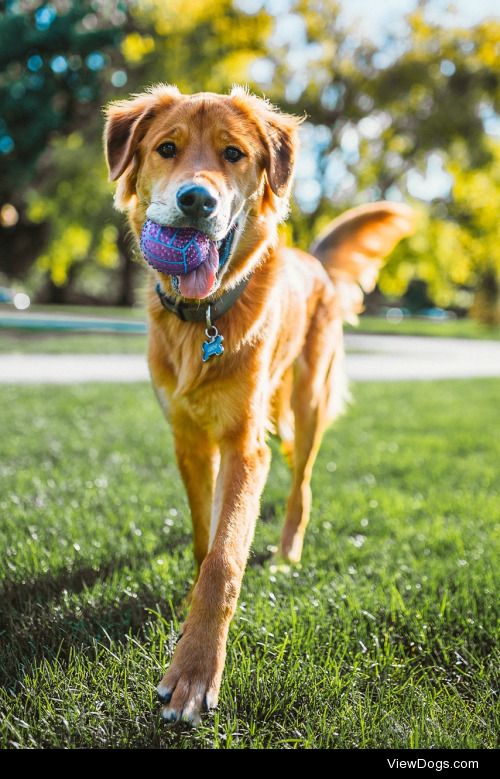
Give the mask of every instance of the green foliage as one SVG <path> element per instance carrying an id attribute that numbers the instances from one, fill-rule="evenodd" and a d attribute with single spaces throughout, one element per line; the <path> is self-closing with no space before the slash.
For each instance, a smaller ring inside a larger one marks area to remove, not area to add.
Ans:
<path id="1" fill-rule="evenodd" d="M 89 0 L 78 0 L 69 4 L 60 4 L 64 10 L 57 11 L 58 3 L 10 2 L 0 20 L 0 102 L 1 110 L 0 143 L 0 200 L 8 199 L 17 188 L 26 184 L 33 175 L 35 165 L 47 145 L 52 134 L 64 132 L 100 102 L 102 71 L 110 60 L 107 51 L 116 47 L 122 35 L 121 26 L 116 24 L 117 14 L 122 25 L 127 16 L 119 9 L 125 4 L 118 2 L 107 3 L 98 15 L 94 13 L 94 4 Z"/>
<path id="2" fill-rule="evenodd" d="M 288 111 L 309 116 L 303 128 L 303 147 L 295 190 L 296 202 L 285 234 L 306 249 L 321 226 L 348 206 L 383 197 L 412 200 L 414 176 L 425 176 L 435 163 L 451 176 L 449 190 L 416 202 L 421 214 L 421 232 L 399 248 L 381 274 L 381 290 L 399 296 L 414 277 L 425 280 L 436 303 L 471 309 L 475 316 L 493 322 L 499 317 L 498 263 L 493 203 L 498 200 L 498 146 L 484 130 L 498 122 L 500 84 L 498 62 L 499 23 L 491 20 L 466 28 L 429 23 L 425 9 L 432 3 L 423 1 L 406 19 L 407 33 L 396 41 L 389 38 L 378 46 L 340 22 L 338 0 L 291 0 L 288 12 L 274 16 L 264 2 L 256 12 L 246 13 L 234 0 L 195 0 L 187 4 L 180 0 L 98 4 L 77 0 L 63 8 L 45 30 L 36 30 L 35 2 L 20 14 L 19 3 L 11 2 L 0 22 L 0 48 L 7 68 L 0 80 L 0 107 L 5 126 L 17 145 L 4 156 L 3 200 L 14 203 L 20 214 L 19 227 L 1 228 L 6 245 L 4 269 L 14 276 L 10 257 L 18 256 L 17 272 L 21 276 L 32 261 L 31 287 L 35 289 L 48 274 L 61 295 L 89 287 L 99 297 L 107 287 L 101 266 L 112 263 L 111 231 L 104 233 L 106 223 L 120 231 L 120 275 L 129 273 L 121 219 L 111 212 L 109 192 L 105 185 L 100 136 L 102 125 L 99 103 L 128 94 L 156 81 L 176 82 L 183 91 L 227 91 L 234 82 L 246 82 Z M 79 210 L 66 202 L 65 190 L 89 195 L 89 176 L 97 183 L 92 204 Z M 82 138 L 78 164 L 69 165 L 64 150 L 67 136 Z M 50 63 L 59 55 L 68 63 L 64 73 L 54 73 Z M 100 68 L 94 71 L 87 64 L 89 52 L 101 54 Z M 31 73 L 26 62 L 39 53 L 43 68 Z M 94 260 L 84 272 L 82 256 L 88 234 L 87 250 Z M 21 31 L 13 44 L 12 24 Z M 84 27 L 90 13 L 92 29 Z"/>
<path id="3" fill-rule="evenodd" d="M 114 280 L 112 271 L 119 266 L 118 233 L 112 199 L 112 192 L 100 157 L 89 158 L 85 148 L 87 142 L 82 133 L 74 132 L 64 137 L 57 137 L 51 142 L 50 149 L 54 164 L 43 182 L 37 189 L 31 188 L 26 192 L 27 216 L 31 222 L 49 221 L 51 225 L 51 240 L 45 251 L 39 254 L 32 273 L 32 284 L 36 287 L 47 272 L 56 287 L 67 283 L 70 273 L 75 287 L 82 283 L 89 293 L 100 282 L 112 287 Z M 72 184 L 78 180 L 78 188 Z"/>
<path id="4" fill-rule="evenodd" d="M 0 425 L 4 435 L 0 505 L 1 629 L 10 639 L 0 643 L 0 744 L 5 748 L 17 747 L 350 748 L 494 748 L 497 738 L 494 693 L 498 667 L 497 623 L 500 438 L 496 436 L 499 380 L 366 384 L 355 387 L 356 403 L 323 442 L 313 477 L 313 511 L 301 567 L 274 568 L 269 549 L 279 538 L 290 476 L 276 449 L 239 606 L 232 625 L 219 711 L 205 718 L 199 730 L 169 729 L 160 719 L 155 687 L 169 662 L 183 613 L 182 603 L 194 571 L 189 514 L 174 462 L 171 438 L 150 387 L 144 385 L 59 387 L 46 387 L 0 388 Z"/>
<path id="5" fill-rule="evenodd" d="M 500 196 L 500 142 L 486 137 L 484 141 L 485 163 L 478 167 L 467 165 L 467 149 L 462 142 L 454 143 L 450 148 L 447 169 L 452 176 L 453 182 L 448 199 L 435 204 L 435 209 L 419 209 L 419 223 L 415 234 L 391 256 L 381 277 L 381 289 L 388 295 L 402 295 L 410 279 L 416 276 L 428 281 L 430 294 L 437 304 L 445 307 L 454 305 L 471 310 L 474 317 L 486 324 L 498 325 L 500 321 L 500 298 L 498 286 L 500 275 L 500 245 L 498 239 L 498 204 Z"/>
<path id="6" fill-rule="evenodd" d="M 148 82 L 163 81 L 177 84 L 181 91 L 190 92 L 202 91 L 227 92 L 234 83 L 248 82 L 251 63 L 258 57 L 265 56 L 268 50 L 268 39 L 273 27 L 272 17 L 264 9 L 254 14 L 246 15 L 236 8 L 232 0 L 219 0 L 215 3 L 204 0 L 192 0 L 188 5 L 182 0 L 172 0 L 167 4 L 161 0 L 150 0 L 137 8 L 137 20 L 140 26 L 150 29 L 154 42 L 154 51 L 148 59 L 146 69 Z"/>
<path id="7" fill-rule="evenodd" d="M 462 164 L 464 155 L 457 154 L 449 168 L 454 177 L 453 200 L 450 210 L 459 226 L 460 258 L 467 258 L 464 270 L 465 282 L 476 291 L 471 311 L 475 317 L 489 324 L 500 324 L 500 244 L 498 232 L 498 202 L 500 202 L 500 142 L 490 141 L 486 147 L 489 153 L 489 159 L 487 163 L 479 167 L 470 168 Z"/>
<path id="8" fill-rule="evenodd" d="M 31 268 L 27 283 L 29 291 L 55 290 L 55 298 L 78 278 L 83 282 L 87 277 L 86 296 L 101 295 L 111 280 L 103 281 L 101 267 L 116 263 L 117 248 L 111 245 L 118 234 L 118 221 L 107 202 L 111 190 L 105 190 L 101 155 L 97 154 L 100 110 L 113 69 L 122 59 L 118 48 L 128 20 L 126 3 L 116 0 L 98 5 L 90 0 L 46 3 L 13 1 L 7 3 L 0 21 L 0 207 L 6 202 L 17 217 L 5 224 L 0 220 L 0 235 L 3 249 L 0 268 L 13 277 L 22 277 Z M 78 164 L 68 165 L 68 153 L 78 158 Z M 83 263 L 90 255 L 91 261 L 84 270 Z M 111 221 L 108 230 L 104 223 L 107 216 Z"/>
<path id="9" fill-rule="evenodd" d="M 329 219 L 353 204 L 382 197 L 411 200 L 410 174 L 425 171 L 431 159 L 440 160 L 452 179 L 449 193 L 413 203 L 421 216 L 416 235 L 398 247 L 381 273 L 380 289 L 389 296 L 401 296 L 413 278 L 425 279 L 436 304 L 470 309 L 474 316 L 490 324 L 500 322 L 500 305 L 497 220 L 495 204 L 499 202 L 498 143 L 485 133 L 485 122 L 497 118 L 500 108 L 499 48 L 500 24 L 493 19 L 470 28 L 446 27 L 426 21 L 426 2 L 408 17 L 408 32 L 403 44 L 387 41 L 385 51 L 359 39 L 354 30 L 342 37 L 336 19 L 337 3 L 332 1 L 317 6 L 306 1 L 295 4 L 305 20 L 308 47 L 316 46 L 312 63 L 298 74 L 295 60 L 287 60 L 279 49 L 273 53 L 276 77 L 270 86 L 272 98 L 290 93 L 290 82 L 298 87 L 293 101 L 285 102 L 288 110 L 306 109 L 314 125 L 322 130 L 322 144 L 316 138 L 317 174 L 323 186 L 310 216 L 294 209 L 289 234 L 305 248 Z M 328 6 L 330 12 L 320 19 Z"/>

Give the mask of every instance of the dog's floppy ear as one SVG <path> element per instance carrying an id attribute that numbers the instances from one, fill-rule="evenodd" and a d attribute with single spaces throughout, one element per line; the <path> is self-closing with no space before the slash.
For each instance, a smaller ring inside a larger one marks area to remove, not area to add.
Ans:
<path id="1" fill-rule="evenodd" d="M 234 86 L 231 92 L 231 98 L 234 103 L 258 129 L 263 146 L 264 160 L 267 182 L 272 193 L 280 198 L 287 198 L 290 190 L 298 142 L 297 131 L 299 126 L 303 119 L 292 115 L 283 113 L 273 106 L 269 102 L 250 93 L 244 87 Z"/>
<path id="2" fill-rule="evenodd" d="M 266 171 L 269 184 L 274 194 L 281 198 L 288 194 L 293 174 L 297 144 L 297 127 L 300 120 L 292 116 L 271 111 L 267 111 L 265 115 L 268 155 L 266 162 Z"/>
<path id="3" fill-rule="evenodd" d="M 118 207 L 125 207 L 135 189 L 135 175 L 131 165 L 138 145 L 147 130 L 150 122 L 159 111 L 171 105 L 180 94 L 176 87 L 158 85 L 147 92 L 135 95 L 130 99 L 118 101 L 110 104 L 106 109 L 106 121 L 104 131 L 104 141 L 105 153 L 109 171 L 110 181 L 116 181 L 128 170 L 128 175 L 124 177 L 124 181 L 120 182 L 116 201 Z"/>
<path id="4" fill-rule="evenodd" d="M 151 96 L 144 94 L 133 99 L 112 103 L 106 110 L 106 121 L 104 134 L 105 152 L 111 181 L 117 180 L 124 172 L 130 163 L 140 140 L 146 129 L 148 121 L 154 114 L 153 102 Z"/>

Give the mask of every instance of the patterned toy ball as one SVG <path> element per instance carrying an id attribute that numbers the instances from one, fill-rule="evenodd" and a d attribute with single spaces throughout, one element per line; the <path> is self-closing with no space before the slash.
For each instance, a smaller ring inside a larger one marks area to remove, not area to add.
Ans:
<path id="1" fill-rule="evenodd" d="M 163 273 L 173 275 L 184 275 L 198 268 L 209 256 L 213 242 L 203 233 L 192 228 L 177 228 L 159 225 L 148 219 L 144 225 L 141 233 L 140 246 L 143 255 L 150 266 Z"/>

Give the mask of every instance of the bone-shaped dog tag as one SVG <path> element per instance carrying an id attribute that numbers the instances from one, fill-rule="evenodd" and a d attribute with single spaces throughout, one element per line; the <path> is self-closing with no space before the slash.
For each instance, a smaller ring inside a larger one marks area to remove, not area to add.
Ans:
<path id="1" fill-rule="evenodd" d="M 213 324 L 211 328 L 207 328 L 205 332 L 208 340 L 202 344 L 202 361 L 205 362 L 214 356 L 218 356 L 222 355 L 224 351 L 223 340 L 224 340 L 223 336 L 219 334 L 217 329 Z M 212 333 L 209 332 L 211 329 Z"/>
<path id="2" fill-rule="evenodd" d="M 220 335 L 216 326 L 211 322 L 211 305 L 208 304 L 206 312 L 206 325 L 205 334 L 207 341 L 202 344 L 202 361 L 207 362 L 212 356 L 221 356 L 224 352 L 224 347 L 222 343 L 224 339 L 222 335 Z"/>

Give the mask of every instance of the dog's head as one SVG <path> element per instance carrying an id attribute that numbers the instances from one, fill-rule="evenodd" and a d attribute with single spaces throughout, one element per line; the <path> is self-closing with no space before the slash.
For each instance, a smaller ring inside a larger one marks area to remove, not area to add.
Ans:
<path id="1" fill-rule="evenodd" d="M 248 223 L 252 221 L 254 238 L 262 243 L 262 235 L 274 238 L 274 225 L 286 214 L 295 157 L 299 119 L 279 112 L 266 101 L 250 94 L 241 88 L 234 88 L 229 96 L 206 93 L 183 95 L 174 87 L 160 85 L 144 93 L 110 105 L 107 110 L 105 145 L 111 180 L 118 181 L 115 202 L 119 209 L 127 212 L 138 235 L 146 218 L 160 225 L 196 228 L 220 246 L 236 225 L 237 239 L 233 241 L 229 267 L 236 257 L 249 249 Z M 266 222 L 265 230 L 258 223 Z"/>

